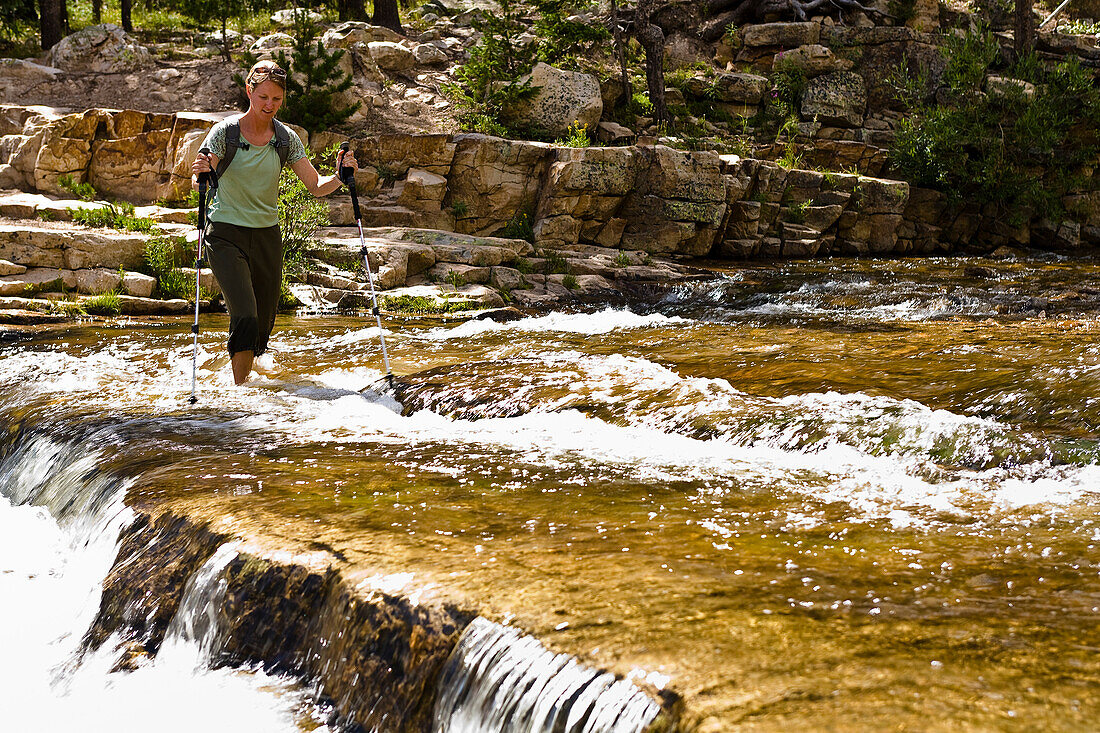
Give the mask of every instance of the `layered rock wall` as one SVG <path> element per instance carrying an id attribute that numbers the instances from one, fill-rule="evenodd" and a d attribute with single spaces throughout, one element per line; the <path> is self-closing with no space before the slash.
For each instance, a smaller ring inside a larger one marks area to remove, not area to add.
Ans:
<path id="1" fill-rule="evenodd" d="M 1067 249 L 1100 243 L 1100 200 L 1088 190 L 1066 197 L 1067 222 L 1009 225 L 996 212 L 956 206 L 937 193 L 875 176 L 788 169 L 771 162 L 649 144 L 603 148 L 572 148 L 472 134 L 446 135 L 391 135 L 351 140 L 360 166 L 357 182 L 365 225 L 437 229 L 479 236 L 522 236 L 525 227 L 539 249 L 574 250 L 592 246 L 682 257 L 800 257 L 829 254 L 897 254 L 945 252 L 976 244 L 992 247 L 1011 244 Z M 111 110 L 64 113 L 47 108 L 0 107 L 0 186 L 59 194 L 61 175 L 90 182 L 105 196 L 140 202 L 182 199 L 190 188 L 189 167 L 205 131 L 224 114 L 166 114 Z M 308 134 L 296 130 L 315 152 L 329 150 L 343 139 L 331 133 Z M 354 224 L 349 200 L 333 199 L 332 214 L 336 225 Z M 857 83 L 843 71 L 817 77 L 846 88 Z M 834 143 L 867 146 L 843 139 Z"/>

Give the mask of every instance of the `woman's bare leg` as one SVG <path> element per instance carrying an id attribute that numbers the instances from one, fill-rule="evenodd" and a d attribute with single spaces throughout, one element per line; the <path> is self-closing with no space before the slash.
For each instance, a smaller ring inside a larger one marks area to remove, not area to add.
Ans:
<path id="1" fill-rule="evenodd" d="M 235 385 L 241 385 L 246 381 L 252 369 L 254 355 L 254 351 L 241 351 L 232 355 L 231 360 L 232 369 Z"/>

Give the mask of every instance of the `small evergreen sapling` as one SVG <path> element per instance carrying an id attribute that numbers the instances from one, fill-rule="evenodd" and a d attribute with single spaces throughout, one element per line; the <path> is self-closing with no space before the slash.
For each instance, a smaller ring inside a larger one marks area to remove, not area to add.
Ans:
<path id="1" fill-rule="evenodd" d="M 282 68 L 288 71 L 286 96 L 279 116 L 285 122 L 302 126 L 308 130 L 317 131 L 330 129 L 344 122 L 360 108 L 360 101 L 350 105 L 339 105 L 337 96 L 353 86 L 352 76 L 340 69 L 339 63 L 345 52 L 342 48 L 328 52 L 317 37 L 318 27 L 307 18 L 305 13 L 297 13 L 295 27 L 295 39 L 290 60 L 281 49 L 273 60 Z M 259 60 L 254 54 L 246 53 L 242 59 L 242 66 L 247 69 Z M 243 88 L 245 81 L 240 73 L 234 79 Z"/>

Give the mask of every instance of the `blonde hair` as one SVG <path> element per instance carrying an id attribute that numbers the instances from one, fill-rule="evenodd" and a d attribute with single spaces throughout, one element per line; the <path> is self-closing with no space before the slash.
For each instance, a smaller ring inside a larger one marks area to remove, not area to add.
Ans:
<path id="1" fill-rule="evenodd" d="M 285 91 L 287 73 L 277 65 L 274 61 L 268 60 L 262 60 L 253 65 L 249 71 L 246 80 L 246 84 L 250 89 L 254 89 L 260 84 L 266 81 L 270 81 L 278 86 Z"/>

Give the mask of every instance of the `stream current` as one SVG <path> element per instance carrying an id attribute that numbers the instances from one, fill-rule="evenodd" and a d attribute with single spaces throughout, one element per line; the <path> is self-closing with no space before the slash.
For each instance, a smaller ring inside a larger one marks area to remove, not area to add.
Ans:
<path id="1" fill-rule="evenodd" d="M 0 415 L 53 445 L 81 447 L 96 466 L 122 478 L 113 513 L 72 516 L 20 492 L 8 472 L 0 522 L 24 522 L 0 555 L 0 583 L 24 583 L 3 597 L 29 599 L 14 611 L 34 620 L 58 603 L 48 587 L 79 554 L 65 548 L 94 546 L 84 578 L 103 578 L 114 540 L 81 541 L 80 525 L 121 523 L 125 504 L 167 504 L 233 517 L 242 530 L 335 548 L 379 588 L 424 599 L 454 601 L 599 666 L 676 690 L 701 730 L 1087 730 L 1100 716 L 1100 345 L 1100 266 L 1091 260 L 1035 259 L 829 260 L 737 269 L 713 281 L 680 286 L 633 307 L 552 313 L 511 322 L 389 319 L 385 327 L 394 372 L 404 376 L 400 399 L 357 391 L 382 376 L 377 331 L 365 317 L 281 317 L 265 375 L 234 389 L 223 352 L 225 316 L 203 319 L 198 406 L 190 407 L 191 334 L 185 320 L 70 325 L 36 333 L 0 346 Z M 290 683 L 227 672 L 221 685 L 196 672 L 212 690 L 249 678 L 229 697 L 276 694 L 291 730 L 309 718 Z M 12 669 L 57 670 L 74 651 L 48 631 L 21 641 Z M 98 685 L 116 689 L 150 670 L 110 673 L 103 661 Z M 37 691 L 72 698 L 72 682 L 27 680 Z M 68 618 L 67 634 L 80 638 L 80 622 Z M 74 593 L 95 598 L 95 579 Z"/>

